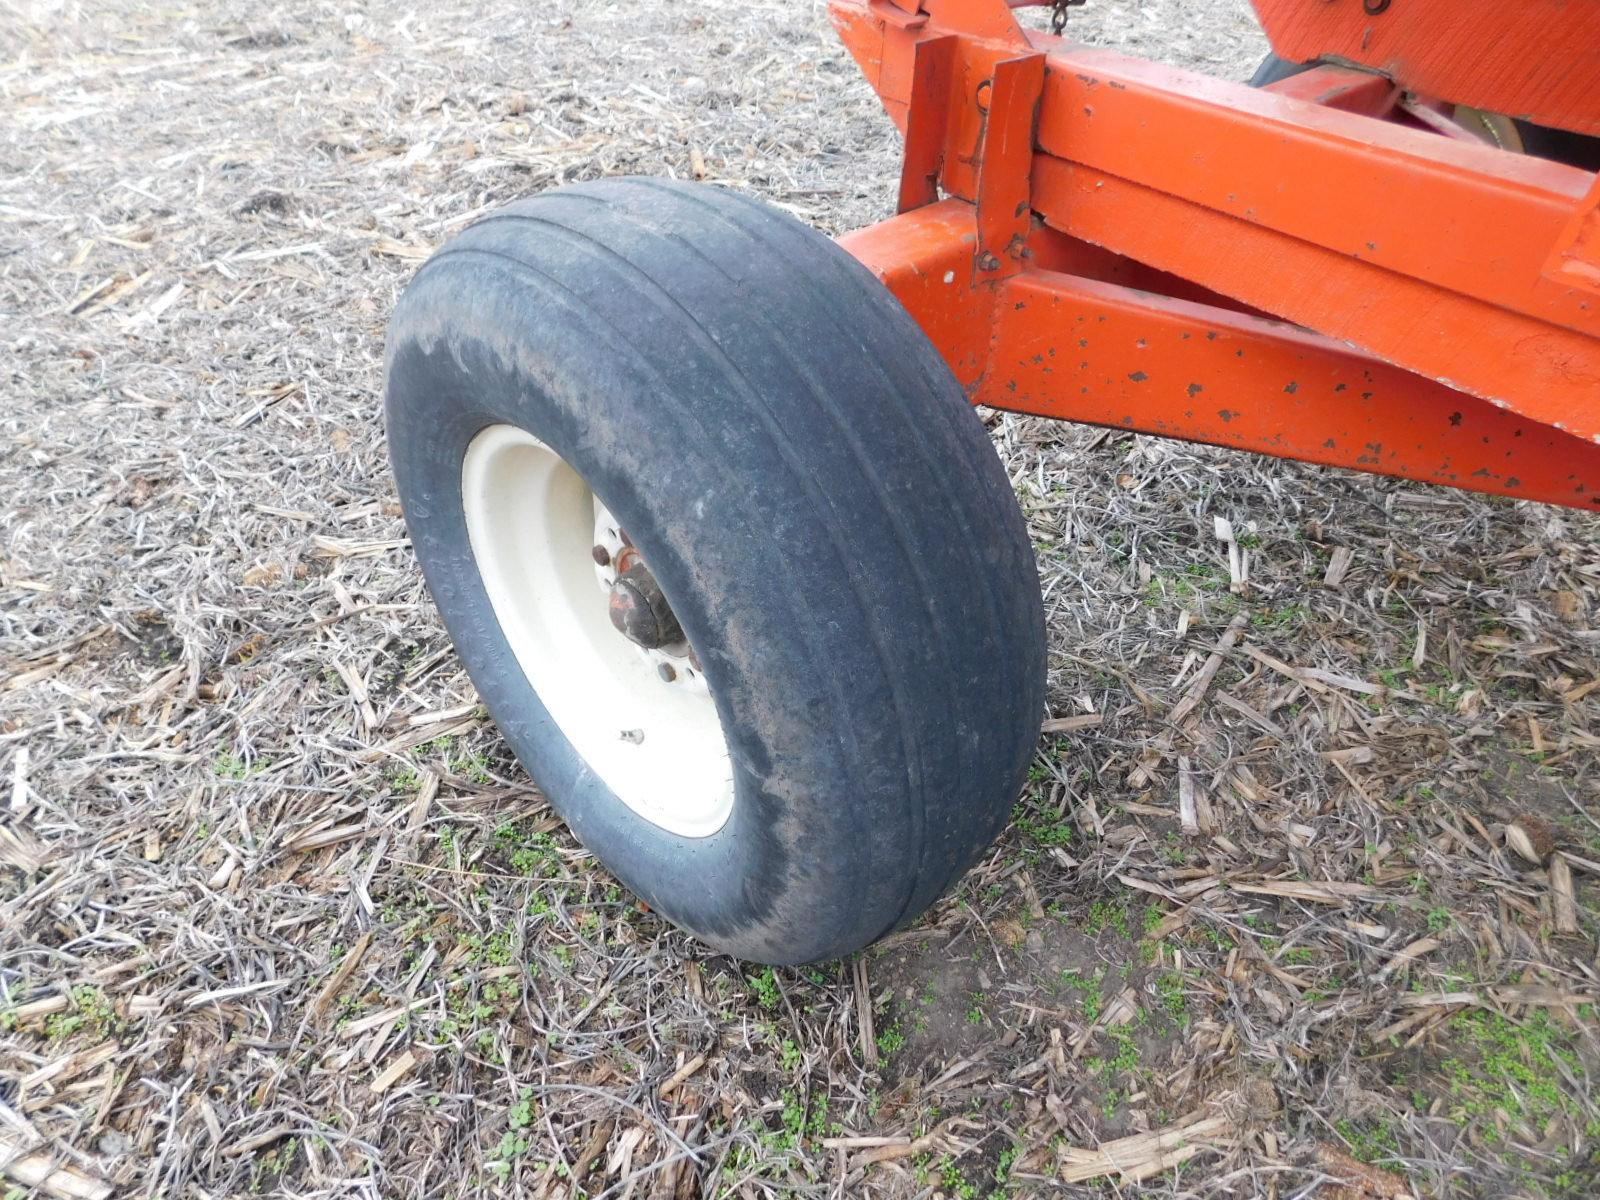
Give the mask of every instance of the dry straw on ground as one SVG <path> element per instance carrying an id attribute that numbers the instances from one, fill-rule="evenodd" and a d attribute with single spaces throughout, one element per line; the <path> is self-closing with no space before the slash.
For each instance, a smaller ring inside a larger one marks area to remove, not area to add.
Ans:
<path id="1" fill-rule="evenodd" d="M 913 929 L 854 962 L 770 973 L 711 955 L 642 911 L 568 838 L 485 723 L 419 583 L 385 469 L 378 400 L 384 316 L 414 265 L 453 231 L 504 199 L 618 171 L 699 176 L 760 195 L 832 231 L 886 215 L 897 143 L 814 4 L 782 2 L 115 5 L 0 0 L 0 530 L 0 1195 L 728 1196 L 1099 1195 L 1338 1197 L 1596 1194 L 1597 744 L 1600 550 L 1592 517 L 1009 416 L 987 417 L 1034 530 L 1052 625 L 1051 725 L 1011 830 L 970 879 Z M 1167 0 L 1073 10 L 1078 34 L 1238 78 L 1263 46 L 1238 0 Z"/>

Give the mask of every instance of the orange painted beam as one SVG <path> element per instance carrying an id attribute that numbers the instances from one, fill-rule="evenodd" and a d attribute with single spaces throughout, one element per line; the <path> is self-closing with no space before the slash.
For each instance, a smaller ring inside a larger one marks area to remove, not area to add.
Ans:
<path id="1" fill-rule="evenodd" d="M 998 300 L 990 364 L 976 398 L 999 407 L 1561 505 L 1600 511 L 1600 446 L 1407 372 L 1289 325 L 1235 312 L 1142 293 L 1110 284 L 1042 271 L 1025 273 L 1008 282 Z"/>
<path id="2" fill-rule="evenodd" d="M 1540 268 L 1595 177 L 1576 168 L 1464 142 L 1098 49 L 1066 46 L 1050 55 L 1039 121 L 1038 146 L 1042 153 L 1154 189 L 1209 211 L 1234 217 L 1434 286 L 1591 336 L 1600 336 L 1600 305 L 1540 277 Z"/>
<path id="3" fill-rule="evenodd" d="M 960 200 L 945 200 L 839 237 L 838 243 L 874 272 L 916 318 L 964 387 L 975 387 L 987 368 L 991 336 L 991 317 L 996 295 L 992 279 L 980 280 L 975 259 L 978 243 L 975 208 Z"/>
<path id="4" fill-rule="evenodd" d="M 846 236 L 840 242 L 887 284 L 942 352 L 974 403 L 1579 508 L 1600 509 L 1600 447 L 1293 326 L 1250 314 L 1033 266 L 1004 279 L 969 271 L 978 231 L 973 205 L 948 199 Z"/>
<path id="5" fill-rule="evenodd" d="M 1464 296 L 1442 296 L 1432 285 L 1231 216 L 1196 206 L 1158 190 L 1042 156 L 1035 161 L 1035 205 L 1045 220 L 1061 231 L 1180 276 L 1321 333 L 1370 351 L 1374 356 L 1580 436 L 1600 439 L 1600 341 Z"/>

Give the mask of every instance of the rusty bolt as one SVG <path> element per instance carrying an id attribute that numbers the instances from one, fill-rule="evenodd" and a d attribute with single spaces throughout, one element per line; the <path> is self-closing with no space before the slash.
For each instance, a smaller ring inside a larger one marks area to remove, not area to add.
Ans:
<path id="1" fill-rule="evenodd" d="M 657 669 L 658 676 L 665 682 L 671 682 L 675 680 L 677 676 L 677 672 L 672 665 L 665 663 L 660 663 Z"/>
<path id="2" fill-rule="evenodd" d="M 994 253 L 984 252 L 979 261 L 980 270 L 989 271 L 993 271 L 998 269 L 1000 264 Z"/>
<path id="3" fill-rule="evenodd" d="M 592 557 L 594 562 L 598 565 L 602 567 L 609 565 L 611 558 L 608 550 L 602 545 L 596 544 L 592 550 Z"/>

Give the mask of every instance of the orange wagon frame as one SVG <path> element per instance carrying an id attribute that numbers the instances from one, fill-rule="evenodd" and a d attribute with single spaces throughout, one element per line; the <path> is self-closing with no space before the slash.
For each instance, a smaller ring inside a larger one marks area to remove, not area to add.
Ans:
<path id="1" fill-rule="evenodd" d="M 830 0 L 834 25 L 906 138 L 897 216 L 840 240 L 894 292 L 938 347 L 974 403 L 1581 508 L 1600 509 L 1600 182 L 1593 173 L 1478 142 L 1395 122 L 1401 110 L 1428 117 L 1417 91 L 1590 134 L 1600 133 L 1600 0 L 1528 0 L 1529 20 L 1507 24 L 1505 4 L 1467 0 L 1255 0 L 1275 47 L 1297 60 L 1331 56 L 1351 65 L 1319 66 L 1261 91 L 1022 29 L 1011 10 L 1032 0 Z"/>

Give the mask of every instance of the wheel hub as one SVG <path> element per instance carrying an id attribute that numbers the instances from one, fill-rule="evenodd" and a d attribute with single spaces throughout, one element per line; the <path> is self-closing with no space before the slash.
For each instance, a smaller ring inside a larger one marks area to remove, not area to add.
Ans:
<path id="1" fill-rule="evenodd" d="M 602 595 L 610 627 L 654 670 L 656 685 L 675 691 L 686 691 L 709 698 L 709 691 L 701 666 L 678 620 L 653 573 L 619 522 L 596 496 L 593 501 L 594 521 L 591 549 L 594 576 Z"/>
<path id="2" fill-rule="evenodd" d="M 613 626 L 633 643 L 646 649 L 658 649 L 684 641 L 683 632 L 656 580 L 643 563 L 634 556 L 634 561 L 616 579 L 609 591 L 608 614 Z"/>

